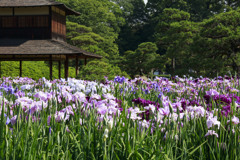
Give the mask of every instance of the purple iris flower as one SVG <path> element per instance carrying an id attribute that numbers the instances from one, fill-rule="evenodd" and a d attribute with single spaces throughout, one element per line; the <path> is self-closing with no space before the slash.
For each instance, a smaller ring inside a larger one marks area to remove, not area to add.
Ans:
<path id="1" fill-rule="evenodd" d="M 152 83 L 152 89 L 153 87 L 155 91 L 159 86 L 158 85 L 158 83 L 154 83 L 153 85 Z"/>
<path id="2" fill-rule="evenodd" d="M 199 81 L 198 77 L 197 79 L 194 80 L 195 83 L 198 83 Z"/>
<path id="3" fill-rule="evenodd" d="M 165 87 L 163 89 L 164 92 L 169 92 L 171 90 L 169 88 Z"/>
<path id="4" fill-rule="evenodd" d="M 10 119 L 12 120 L 10 120 L 12 125 L 14 125 L 16 123 L 17 119 L 17 115 L 15 115 L 15 116 Z"/>
<path id="5" fill-rule="evenodd" d="M 86 96 L 86 100 L 89 101 L 90 99 L 90 97 L 88 96 Z"/>
<path id="6" fill-rule="evenodd" d="M 146 93 L 144 94 L 149 94 L 151 92 L 147 89 L 141 89 Z"/>
<path id="7" fill-rule="evenodd" d="M 220 100 L 225 103 L 229 105 L 231 104 L 231 98 L 228 98 L 228 97 L 224 95 L 220 95 Z"/>
<path id="8" fill-rule="evenodd" d="M 158 99 L 162 99 L 161 98 L 163 94 L 161 91 L 158 96 Z"/>
<path id="9" fill-rule="evenodd" d="M 211 103 L 210 102 L 210 96 L 208 95 L 204 95 L 204 99 L 205 99 L 207 104 Z"/>
<path id="10" fill-rule="evenodd" d="M 232 78 L 226 75 L 224 77 L 226 80 L 230 80 Z M 239 79 L 239 78 L 238 77 L 238 79 Z"/>
<path id="11" fill-rule="evenodd" d="M 216 90 L 212 89 L 208 90 L 210 91 L 206 91 L 206 95 L 212 96 L 219 95 L 219 94 Z"/>
<path id="12" fill-rule="evenodd" d="M 154 105 L 157 109 L 158 110 L 160 106 L 158 103 L 152 101 L 139 98 L 137 99 L 133 99 L 132 102 L 134 102 L 136 104 L 142 105 L 144 107 L 151 105 Z M 150 114 L 149 109 L 147 110 L 143 113 L 141 114 L 142 118 L 142 119 L 146 119 L 148 122 Z"/>
<path id="13" fill-rule="evenodd" d="M 18 91 L 18 87 L 16 87 L 14 91 L 16 93 Z"/>
<path id="14" fill-rule="evenodd" d="M 14 88 L 10 87 L 8 89 L 8 93 L 13 94 L 14 94 Z"/>
<path id="15" fill-rule="evenodd" d="M 49 126 L 51 121 L 51 116 L 48 116 L 47 123 Z"/>
<path id="16" fill-rule="evenodd" d="M 228 106 L 224 106 L 221 112 L 222 114 L 223 115 L 227 117 L 228 115 L 231 111 L 231 106 L 229 104 Z"/>
<path id="17" fill-rule="evenodd" d="M 121 83 L 125 82 L 126 78 L 123 76 L 124 77 L 117 76 L 114 78 L 114 82 L 117 83 Z"/>
<path id="18" fill-rule="evenodd" d="M 123 88 L 120 88 L 120 92 L 122 95 L 123 91 Z"/>
<path id="19" fill-rule="evenodd" d="M 7 125 L 11 122 L 9 118 L 10 117 L 7 117 L 6 124 Z"/>
<path id="20" fill-rule="evenodd" d="M 219 80 L 223 80 L 223 77 L 219 76 L 216 78 Z"/>
<path id="21" fill-rule="evenodd" d="M 134 92 L 133 93 L 133 94 L 137 93 L 135 92 L 135 88 L 132 86 L 131 85 L 131 89 L 130 93 Z"/>
<path id="22" fill-rule="evenodd" d="M 10 86 L 9 86 L 3 85 L 5 86 L 1 86 L 0 89 L 0 90 L 4 90 L 6 93 L 10 94 L 14 94 L 14 88 L 13 88 Z"/>
<path id="23" fill-rule="evenodd" d="M 182 100 L 181 102 L 181 106 L 185 112 L 187 104 L 185 100 Z"/>
<path id="24" fill-rule="evenodd" d="M 122 100 L 120 99 L 116 99 L 115 101 L 118 105 L 120 108 L 122 105 Z"/>
<path id="25" fill-rule="evenodd" d="M 197 100 L 194 100 L 190 101 L 189 105 L 193 106 L 197 105 L 195 106 L 199 106 L 199 102 L 198 104 Z"/>
<path id="26" fill-rule="evenodd" d="M 68 127 L 67 125 L 66 127 L 66 131 L 69 133 L 71 133 L 71 132 Z"/>
<path id="27" fill-rule="evenodd" d="M 19 91 L 18 90 L 15 94 L 16 97 L 24 97 L 25 96 L 25 92 Z"/>

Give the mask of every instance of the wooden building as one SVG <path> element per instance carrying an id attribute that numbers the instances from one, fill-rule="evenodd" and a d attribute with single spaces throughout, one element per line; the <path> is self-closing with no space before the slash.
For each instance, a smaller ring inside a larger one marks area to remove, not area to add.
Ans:
<path id="1" fill-rule="evenodd" d="M 86 64 L 88 58 L 101 58 L 101 56 L 91 53 L 87 52 L 76 47 L 70 45 L 66 43 L 66 15 L 79 15 L 79 13 L 72 10 L 63 4 L 52 0 L 0 0 L 0 61 L 20 61 L 20 76 L 22 76 L 22 61 L 50 61 L 50 79 L 52 79 L 52 61 L 58 61 L 59 65 L 59 79 L 61 76 L 61 62 L 64 61 L 65 67 L 65 78 L 69 77 L 68 76 L 68 63 L 69 59 L 76 59 L 76 76 L 78 71 L 78 63 L 79 59 L 84 59 Z"/>

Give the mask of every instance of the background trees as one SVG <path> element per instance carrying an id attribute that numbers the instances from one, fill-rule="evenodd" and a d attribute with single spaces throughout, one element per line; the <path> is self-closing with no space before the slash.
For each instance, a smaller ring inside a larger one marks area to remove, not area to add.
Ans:
<path id="1" fill-rule="evenodd" d="M 116 66 L 114 66 L 110 64 L 103 61 L 92 61 L 87 64 L 87 65 L 82 68 L 78 76 L 78 78 L 86 79 L 87 80 L 91 80 L 104 81 L 106 76 L 109 79 L 114 79 L 115 75 L 124 76 L 128 78 L 128 74 L 126 72 L 122 72 L 120 68 Z"/>
<path id="2" fill-rule="evenodd" d="M 159 48 L 161 49 L 162 53 L 166 55 L 170 60 L 171 58 L 171 63 L 168 68 L 168 72 L 172 74 L 188 74 L 185 72 L 188 72 L 189 68 L 189 63 L 185 63 L 187 62 L 185 61 L 191 57 L 191 53 L 190 46 L 192 43 L 194 34 L 197 30 L 195 23 L 189 21 L 190 17 L 190 14 L 184 11 L 181 11 L 177 9 L 167 8 L 162 11 L 164 12 L 159 17 L 158 24 L 155 30 L 155 38 Z M 175 69 L 178 68 L 177 70 Z"/>
<path id="3" fill-rule="evenodd" d="M 124 70 L 128 73 L 133 77 L 135 76 L 133 75 L 138 75 L 142 76 L 145 75 L 149 75 L 153 69 L 157 70 L 160 69 L 160 71 L 163 67 L 157 63 L 156 59 L 160 60 L 162 59 L 156 52 L 158 49 L 156 45 L 156 44 L 149 42 L 144 42 L 146 43 L 141 43 L 135 51 L 126 51 L 124 55 L 125 63 Z"/>
<path id="4" fill-rule="evenodd" d="M 195 40 L 195 47 L 204 46 L 204 48 L 200 50 L 201 49 L 196 49 L 193 51 L 197 54 L 201 54 L 205 57 L 200 61 L 207 61 L 201 64 L 202 68 L 203 74 L 209 75 L 209 76 L 218 74 L 224 74 L 229 71 L 233 72 L 240 73 L 240 34 L 240 10 L 232 10 L 230 11 L 215 15 L 209 19 L 205 20 L 201 25 L 202 25 L 199 38 Z M 211 65 L 208 64 L 209 60 Z"/>
<path id="5" fill-rule="evenodd" d="M 213 77 L 219 74 L 236 73 L 240 73 L 240 34 L 240 9 L 239 11 L 240 1 L 236 0 L 148 0 L 146 5 L 143 0 L 61 0 L 57 0 L 64 3 L 69 7 L 81 13 L 79 16 L 69 16 L 67 24 L 67 41 L 73 45 L 77 46 L 83 49 L 103 56 L 103 59 L 90 62 L 87 66 L 83 66 L 83 62 L 78 65 L 82 69 L 78 77 L 88 79 L 103 79 L 103 74 L 113 77 L 118 74 L 134 77 L 137 75 L 151 76 L 154 71 L 158 71 L 174 75 L 209 76 Z M 18 75 L 17 65 L 12 65 L 13 69 L 9 73 L 13 76 Z M 36 68 L 35 72 L 42 77 L 41 71 Z M 6 66 L 10 66 L 10 63 L 2 63 Z M 33 62 L 38 65 L 42 62 Z M 73 68 L 75 63 L 70 63 Z"/>

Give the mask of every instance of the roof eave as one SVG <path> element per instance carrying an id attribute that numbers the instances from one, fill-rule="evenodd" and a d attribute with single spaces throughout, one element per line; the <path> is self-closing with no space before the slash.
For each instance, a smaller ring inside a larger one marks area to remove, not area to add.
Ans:
<path id="1" fill-rule="evenodd" d="M 12 6 L 0 6 L 0 8 L 11 8 L 26 7 L 37 7 L 52 6 L 62 6 L 66 11 L 66 15 L 72 15 L 79 16 L 80 14 L 80 13 L 75 11 L 72 9 L 68 7 L 64 4 L 50 4 L 52 5 L 48 4 L 50 5 L 27 5 L 29 6 L 24 5 Z"/>
<path id="2" fill-rule="evenodd" d="M 90 53 L 92 54 L 85 54 L 88 52 L 85 51 L 80 53 L 85 56 L 91 58 L 100 59 L 104 58 L 102 56 L 95 54 Z"/>
<path id="3" fill-rule="evenodd" d="M 68 7 L 64 4 L 63 3 L 63 7 L 66 9 L 67 15 L 72 15 L 79 16 L 80 14 L 80 13 L 75 11 Z"/>

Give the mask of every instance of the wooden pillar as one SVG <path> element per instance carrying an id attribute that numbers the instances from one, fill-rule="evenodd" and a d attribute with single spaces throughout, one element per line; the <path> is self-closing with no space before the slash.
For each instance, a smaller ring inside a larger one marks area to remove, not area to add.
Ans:
<path id="1" fill-rule="evenodd" d="M 54 79 L 52 77 L 52 55 L 50 55 L 50 59 L 49 63 L 50 67 L 49 65 L 50 69 L 50 80 Z"/>
<path id="2" fill-rule="evenodd" d="M 61 61 L 58 61 L 58 71 L 59 79 L 61 79 Z"/>
<path id="3" fill-rule="evenodd" d="M 76 57 L 76 65 L 75 63 L 76 67 L 75 65 L 76 69 L 75 67 L 76 71 L 76 79 L 79 72 L 78 67 L 78 57 Z"/>
<path id="4" fill-rule="evenodd" d="M 85 65 L 87 65 L 87 58 L 85 58 Z"/>
<path id="5" fill-rule="evenodd" d="M 22 77 L 22 61 L 20 61 L 20 75 L 18 76 Z"/>
<path id="6" fill-rule="evenodd" d="M 65 66 L 65 77 L 66 81 L 69 75 L 68 64 L 68 55 L 66 55 Z"/>

